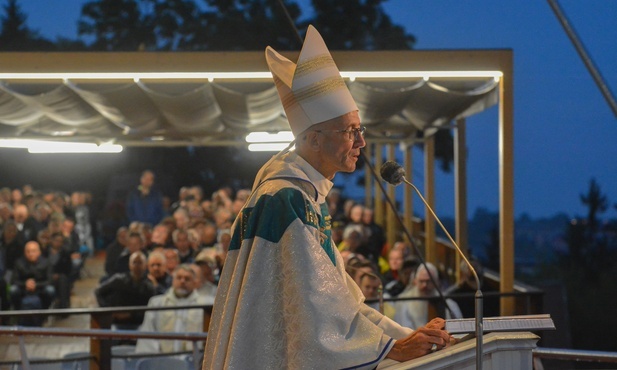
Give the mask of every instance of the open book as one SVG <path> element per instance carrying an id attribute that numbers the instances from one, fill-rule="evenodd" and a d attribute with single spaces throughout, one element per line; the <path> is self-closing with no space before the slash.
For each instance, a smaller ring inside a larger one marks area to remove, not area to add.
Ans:
<path id="1" fill-rule="evenodd" d="M 536 315 L 523 315 L 513 316 L 487 317 L 483 318 L 483 332 L 508 331 L 528 331 L 551 330 L 556 330 L 555 326 L 549 314 L 540 314 Z M 475 333 L 475 318 L 466 318 L 464 319 L 458 319 L 446 320 L 445 330 L 452 334 Z"/>

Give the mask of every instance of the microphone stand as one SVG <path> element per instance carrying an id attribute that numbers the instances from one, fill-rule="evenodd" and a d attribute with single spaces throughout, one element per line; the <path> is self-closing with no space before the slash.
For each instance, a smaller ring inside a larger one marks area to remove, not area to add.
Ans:
<path id="1" fill-rule="evenodd" d="M 421 199 L 447 236 L 459 254 L 472 272 L 475 279 L 477 288 L 474 301 L 475 307 L 475 324 L 476 346 L 476 370 L 482 370 L 483 340 L 483 295 L 481 291 L 480 279 L 476 271 L 449 233 L 428 203 L 414 184 L 410 182 L 402 175 L 402 181 L 412 187 Z"/>
<path id="2" fill-rule="evenodd" d="M 377 180 L 376 182 L 390 207 L 395 217 L 413 248 L 420 262 L 425 268 L 431 281 L 437 292 L 440 299 L 443 303 L 446 310 L 451 311 L 441 290 L 435 279 L 430 272 L 422 255 L 418 247 L 414 241 L 410 233 L 407 229 L 396 208 L 393 202 L 389 197 L 381 181 L 382 181 L 376 172 L 363 150 L 361 150 L 360 153 L 371 172 L 373 177 Z"/>

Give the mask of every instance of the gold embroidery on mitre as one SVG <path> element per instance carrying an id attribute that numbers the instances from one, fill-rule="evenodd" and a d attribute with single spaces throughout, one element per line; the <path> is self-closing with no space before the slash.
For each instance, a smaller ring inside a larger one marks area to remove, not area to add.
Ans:
<path id="1" fill-rule="evenodd" d="M 307 60 L 303 62 L 298 64 L 295 71 L 294 77 L 299 77 L 321 69 L 332 67 L 337 68 L 334 62 L 329 54 L 323 54 L 316 57 Z"/>
<path id="2" fill-rule="evenodd" d="M 346 85 L 343 79 L 339 76 L 335 76 L 318 82 L 295 92 L 288 93 L 282 100 L 283 106 L 288 107 L 292 106 L 303 100 L 307 100 L 315 96 L 326 95 L 336 90 L 346 88 Z"/>

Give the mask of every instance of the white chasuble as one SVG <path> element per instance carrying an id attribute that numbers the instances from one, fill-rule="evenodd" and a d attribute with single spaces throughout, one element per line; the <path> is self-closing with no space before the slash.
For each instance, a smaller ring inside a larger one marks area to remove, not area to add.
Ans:
<path id="1" fill-rule="evenodd" d="M 364 304 L 361 292 L 345 271 L 343 260 L 331 241 L 329 219 L 324 200 L 333 183 L 323 177 L 295 153 L 290 153 L 271 163 L 264 173 L 263 178 L 234 223 L 232 239 L 215 301 L 204 357 L 203 369 L 374 369 L 385 357 L 395 341 L 410 334 L 412 330 L 400 326 Z"/>

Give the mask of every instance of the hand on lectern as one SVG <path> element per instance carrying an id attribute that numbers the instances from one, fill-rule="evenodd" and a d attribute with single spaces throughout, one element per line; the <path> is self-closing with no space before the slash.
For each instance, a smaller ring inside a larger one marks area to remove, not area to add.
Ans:
<path id="1" fill-rule="evenodd" d="M 433 329 L 439 329 L 445 331 L 445 320 L 441 318 L 434 318 L 434 319 L 429 322 L 429 323 L 425 325 L 426 328 Z M 448 333 L 449 337 L 449 343 L 444 347 L 448 347 L 457 343 L 457 339 Z M 437 348 L 440 349 L 442 348 Z"/>
<path id="2" fill-rule="evenodd" d="M 448 332 L 444 330 L 445 324 L 445 320 L 439 318 L 435 318 L 425 326 L 419 328 L 407 337 L 396 341 L 394 345 L 388 354 L 387 357 L 400 362 L 407 361 L 427 354 L 431 352 L 434 345 L 439 350 L 451 344 L 451 337 Z"/>

